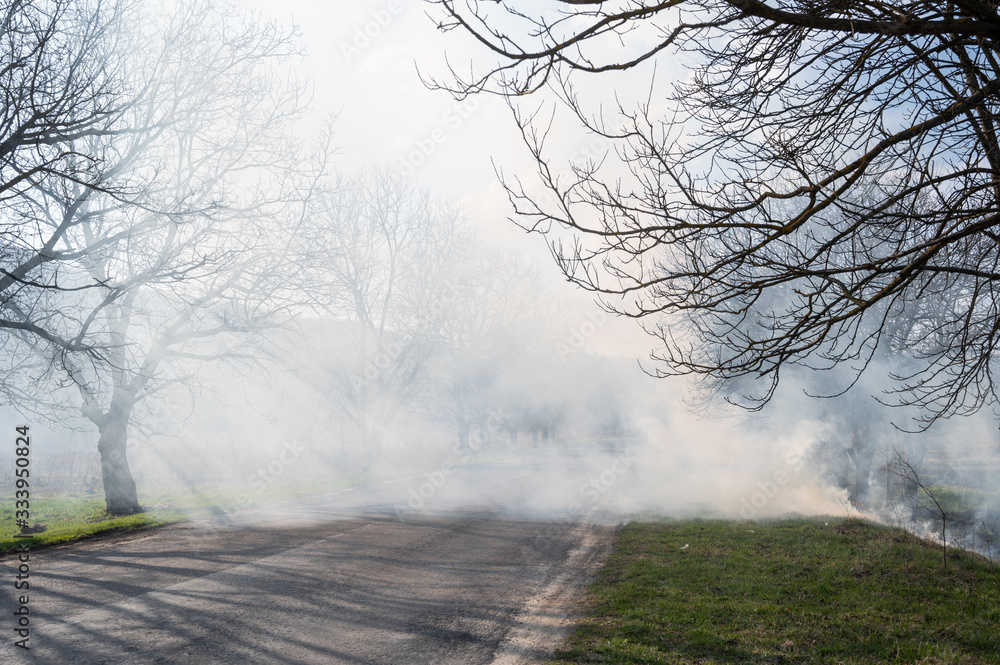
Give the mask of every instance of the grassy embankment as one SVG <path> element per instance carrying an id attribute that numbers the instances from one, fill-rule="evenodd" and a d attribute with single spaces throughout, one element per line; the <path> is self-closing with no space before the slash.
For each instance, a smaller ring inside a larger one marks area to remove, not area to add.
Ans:
<path id="1" fill-rule="evenodd" d="M 3 497 L 0 502 L 0 554 L 17 548 L 19 543 L 26 543 L 33 548 L 76 540 L 111 531 L 124 532 L 179 521 L 184 518 L 181 513 L 172 514 L 160 511 L 148 512 L 122 517 L 112 517 L 105 512 L 103 497 L 62 495 L 57 497 L 31 500 L 29 524 L 46 524 L 47 530 L 30 538 L 14 539 L 15 534 L 20 533 L 15 521 L 15 500 L 11 497 Z"/>
<path id="2" fill-rule="evenodd" d="M 588 593 L 587 617 L 557 656 L 556 663 L 662 664 L 803 663 L 1000 663 L 1000 569 L 976 554 L 951 550 L 947 570 L 943 572 L 940 546 L 919 539 L 906 532 L 855 519 L 792 519 L 762 524 L 720 521 L 673 521 L 625 525 L 613 554 Z"/>

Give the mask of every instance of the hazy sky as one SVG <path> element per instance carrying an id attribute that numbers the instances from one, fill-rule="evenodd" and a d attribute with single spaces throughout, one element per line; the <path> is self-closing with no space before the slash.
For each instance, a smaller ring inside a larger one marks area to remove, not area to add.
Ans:
<path id="1" fill-rule="evenodd" d="M 337 113 L 336 144 L 341 148 L 337 166 L 346 169 L 372 162 L 396 164 L 413 171 L 413 177 L 453 200 L 458 200 L 485 235 L 528 253 L 544 275 L 550 278 L 559 299 L 573 304 L 566 335 L 589 319 L 586 314 L 596 311 L 591 298 L 564 284 L 541 238 L 526 234 L 507 220 L 510 210 L 506 195 L 498 183 L 491 158 L 509 173 L 533 174 L 531 162 L 506 106 L 498 98 L 482 96 L 458 103 L 445 92 L 428 90 L 418 77 L 417 68 L 440 78 L 447 76 L 444 54 L 457 69 L 467 68 L 478 54 L 471 51 L 469 41 L 458 33 L 440 33 L 426 12 L 437 9 L 419 0 L 359 0 L 351 3 L 314 0 L 242 0 L 247 6 L 259 9 L 265 18 L 298 25 L 310 54 L 305 70 L 315 84 L 316 114 Z M 588 350 L 646 356 L 653 340 L 640 331 L 634 321 L 609 321 L 588 341 Z M 581 146 L 570 143 L 559 146 L 568 155 L 579 151 Z"/>
<path id="2" fill-rule="evenodd" d="M 509 162 L 522 152 L 505 106 L 497 100 L 481 98 L 458 103 L 446 93 L 427 90 L 417 76 L 416 66 L 442 75 L 444 46 L 449 46 L 449 57 L 466 64 L 471 54 L 456 52 L 456 40 L 443 37 L 425 13 L 430 7 L 418 0 L 361 0 L 350 3 L 334 3 L 311 0 L 243 0 L 249 6 L 257 7 L 269 18 L 298 25 L 311 54 L 306 68 L 316 87 L 315 107 L 322 112 L 338 112 L 337 144 L 342 146 L 341 166 L 376 161 L 413 164 L 415 177 L 467 205 L 472 212 L 489 214 L 493 223 L 501 220 L 502 212 L 496 208 L 501 196 L 490 161 L 492 155 Z M 507 226 L 494 224 L 495 231 L 514 234 Z"/>

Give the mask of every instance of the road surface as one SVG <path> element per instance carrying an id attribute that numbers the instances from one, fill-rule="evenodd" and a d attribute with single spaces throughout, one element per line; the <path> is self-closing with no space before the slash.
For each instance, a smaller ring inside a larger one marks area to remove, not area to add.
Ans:
<path id="1" fill-rule="evenodd" d="M 571 460 L 559 455 L 538 456 L 529 464 L 453 465 L 432 473 L 238 514 L 222 527 L 201 521 L 30 554 L 30 652 L 14 646 L 18 601 L 14 585 L 18 561 L 9 555 L 0 560 L 0 607 L 4 618 L 0 640 L 0 663 L 89 663 L 278 663 L 523 664 L 543 662 L 570 629 L 584 588 L 612 547 L 615 519 L 599 513 L 601 502 L 628 465 L 609 454 Z"/>

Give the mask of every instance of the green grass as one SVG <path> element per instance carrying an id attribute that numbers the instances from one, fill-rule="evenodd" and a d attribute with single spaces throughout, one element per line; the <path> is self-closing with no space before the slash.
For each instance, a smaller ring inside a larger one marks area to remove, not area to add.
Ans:
<path id="1" fill-rule="evenodd" d="M 957 513 L 973 509 L 1000 508 L 1000 492 L 989 492 L 979 489 L 950 485 L 933 485 L 927 489 L 948 513 Z M 920 505 L 932 510 L 936 508 L 932 500 L 922 491 L 917 494 Z"/>
<path id="2" fill-rule="evenodd" d="M 1000 571 L 977 555 L 959 551 L 950 553 L 947 572 L 942 572 L 940 547 L 898 530 L 855 519 L 823 519 L 792 519 L 762 524 L 724 521 L 686 521 L 626 524 L 613 553 L 588 593 L 587 616 L 557 656 L 556 663 L 669 664 L 776 663 L 1000 663 Z"/>
<path id="3" fill-rule="evenodd" d="M 103 498 L 63 495 L 52 498 L 32 498 L 30 506 L 31 524 L 45 523 L 47 530 L 30 538 L 14 538 L 20 531 L 15 525 L 14 502 L 13 497 L 4 497 L 0 506 L 0 553 L 15 549 L 19 543 L 26 543 L 33 548 L 67 542 L 107 532 L 123 532 L 181 521 L 185 518 L 181 511 L 171 510 L 156 511 L 121 517 L 110 516 L 105 512 Z"/>

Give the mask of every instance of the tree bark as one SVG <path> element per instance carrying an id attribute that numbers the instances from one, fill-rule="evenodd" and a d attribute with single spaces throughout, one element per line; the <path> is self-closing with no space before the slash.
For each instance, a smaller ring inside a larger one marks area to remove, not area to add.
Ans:
<path id="1" fill-rule="evenodd" d="M 138 502 L 136 486 L 127 458 L 127 433 L 131 411 L 137 400 L 134 392 L 117 388 L 106 412 L 92 398 L 86 401 L 82 411 L 83 415 L 97 426 L 99 433 L 98 450 L 101 457 L 102 476 L 107 512 L 113 515 L 131 515 L 142 511 Z"/>
<path id="2" fill-rule="evenodd" d="M 138 502 L 136 485 L 128 463 L 126 451 L 128 415 L 130 408 L 123 412 L 121 405 L 113 404 L 108 413 L 104 414 L 98 424 L 100 435 L 98 447 L 101 457 L 102 472 L 107 512 L 114 515 L 131 515 L 142 511 Z"/>

